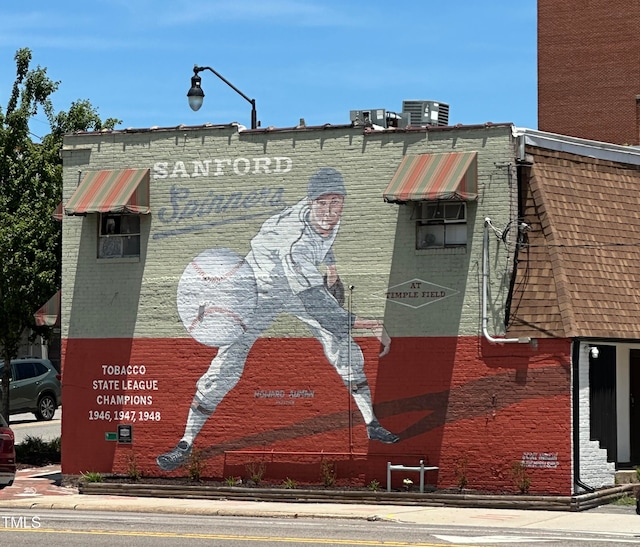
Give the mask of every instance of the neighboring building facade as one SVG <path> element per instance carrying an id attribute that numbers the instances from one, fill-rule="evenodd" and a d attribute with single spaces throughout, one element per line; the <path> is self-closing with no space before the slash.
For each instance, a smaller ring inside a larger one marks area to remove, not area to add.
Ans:
<path id="1" fill-rule="evenodd" d="M 426 478 L 440 488 L 466 487 L 495 492 L 520 491 L 523 471 L 533 493 L 565 494 L 614 483 L 615 459 L 598 445 L 585 421 L 593 404 L 588 369 L 589 338 L 604 335 L 567 327 L 565 296 L 549 282 L 559 275 L 557 261 L 545 259 L 541 281 L 532 288 L 522 253 L 550 222 L 529 202 L 532 172 L 544 187 L 543 153 L 533 161 L 535 150 L 553 149 L 555 140 L 534 132 L 515 133 L 511 124 L 376 130 L 359 125 L 247 130 L 231 125 L 73 134 L 64 139 L 62 335 L 64 418 L 62 473 L 94 471 L 126 473 L 133 464 L 145 475 L 185 475 L 194 461 L 205 462 L 204 476 L 221 479 L 264 466 L 265 480 L 321 481 L 322 461 L 336 465 L 339 481 L 385 483 L 387 462 L 415 466 L 421 459 L 440 468 Z M 581 152 L 565 161 L 581 166 Z M 324 275 L 335 296 L 323 289 Z M 331 282 L 338 274 L 343 291 Z M 392 477 L 397 489 L 404 477 Z M 584 154 L 597 146 L 586 142 Z"/>
<path id="2" fill-rule="evenodd" d="M 559 2 L 552 0 L 538 0 L 538 128 L 544 131 L 626 145 L 640 145 L 640 36 L 637 30 L 640 26 L 640 3 L 634 0 L 613 0 L 605 2 L 574 0 Z"/>
<path id="3" fill-rule="evenodd" d="M 571 366 L 573 371 L 574 467 L 576 482 L 594 486 L 604 483 L 612 468 L 632 468 L 640 465 L 640 395 L 637 390 L 640 373 L 640 329 L 637 319 L 640 309 L 640 269 L 638 265 L 640 195 L 640 149 L 529 131 L 521 137 L 522 160 L 520 164 L 520 218 L 530 226 L 517 256 L 517 270 L 510 307 L 509 333 L 513 336 L 523 335 L 573 340 Z"/>

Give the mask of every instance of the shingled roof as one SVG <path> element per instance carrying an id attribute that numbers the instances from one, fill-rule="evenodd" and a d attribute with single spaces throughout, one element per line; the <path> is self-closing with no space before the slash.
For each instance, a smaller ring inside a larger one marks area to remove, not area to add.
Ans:
<path id="1" fill-rule="evenodd" d="M 531 228 L 524 236 L 524 242 L 518 253 L 513 296 L 511 301 L 508 332 L 511 336 L 640 339 L 640 168 L 636 159 L 629 163 L 527 145 L 526 152 L 530 165 L 522 168 L 521 199 L 524 220 Z"/>

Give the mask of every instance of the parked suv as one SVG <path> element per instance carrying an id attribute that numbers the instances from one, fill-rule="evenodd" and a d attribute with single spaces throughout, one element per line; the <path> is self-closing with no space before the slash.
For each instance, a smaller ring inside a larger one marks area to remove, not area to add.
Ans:
<path id="1" fill-rule="evenodd" d="M 10 414 L 33 412 L 38 420 L 51 420 L 57 408 L 61 403 L 61 390 L 60 375 L 49 359 L 25 358 L 11 360 L 10 405 Z M 0 363 L 0 383 L 4 370 L 4 363 Z M 0 403 L 2 399 L 2 394 L 0 390 Z"/>

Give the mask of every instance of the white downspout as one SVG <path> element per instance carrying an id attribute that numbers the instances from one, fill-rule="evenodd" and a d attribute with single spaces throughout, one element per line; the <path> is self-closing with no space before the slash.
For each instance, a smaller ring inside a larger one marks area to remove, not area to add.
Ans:
<path id="1" fill-rule="evenodd" d="M 496 338 L 490 335 L 488 331 L 488 318 L 487 314 L 488 286 L 489 270 L 488 265 L 489 243 L 489 226 L 491 219 L 487 216 L 484 222 L 483 245 L 482 254 L 483 252 L 482 269 L 482 328 L 483 334 L 487 341 L 494 344 L 513 343 L 531 343 L 531 337 L 509 338 Z"/>

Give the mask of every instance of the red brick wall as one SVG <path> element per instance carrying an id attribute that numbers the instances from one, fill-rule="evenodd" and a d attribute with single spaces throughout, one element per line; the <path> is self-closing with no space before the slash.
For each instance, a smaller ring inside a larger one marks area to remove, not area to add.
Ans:
<path id="1" fill-rule="evenodd" d="M 636 145 L 640 144 L 636 97 L 640 91 L 640 3 L 636 0 L 538 0 L 538 126 L 540 130 L 614 143 Z"/>
<path id="2" fill-rule="evenodd" d="M 570 365 L 568 340 L 541 340 L 537 350 L 527 345 L 492 345 L 476 337 L 442 338 L 395 338 L 389 356 L 378 359 L 379 344 L 371 338 L 357 340 L 364 352 L 376 413 L 383 425 L 401 437 L 400 443 L 389 445 L 367 440 L 365 427 L 340 378 L 325 359 L 316 339 L 259 339 L 247 360 L 242 379 L 223 401 L 195 441 L 206 463 L 204 476 L 220 480 L 230 476 L 246 476 L 249 461 L 267 461 L 265 480 L 279 481 L 288 476 L 301 483 L 320 483 L 322 457 L 336 463 L 339 482 L 365 485 L 374 480 L 386 487 L 386 463 L 417 465 L 421 458 L 441 469 L 427 478 L 441 488 L 456 488 L 464 478 L 469 489 L 497 492 L 517 492 L 512 475 L 513 462 L 527 460 L 532 493 L 571 494 Z M 133 460 L 145 476 L 163 475 L 154 462 L 157 455 L 173 447 L 180 438 L 197 379 L 206 370 L 214 351 L 190 339 L 64 340 L 62 465 L 65 475 L 91 471 L 127 473 Z M 129 445 L 106 440 L 105 433 L 115 432 L 118 422 L 133 424 L 133 443 Z M 121 395 L 144 397 L 122 405 L 102 398 Z M 393 488 L 400 488 L 405 476 L 417 481 L 418 477 L 398 472 L 393 474 Z M 281 398 L 256 397 L 258 391 L 284 392 Z M 289 397 L 292 390 L 309 390 L 313 397 Z M 274 451 L 268 455 L 246 456 L 238 451 Z M 144 386 L 122 386 L 125 381 L 150 381 Z M 134 367 L 118 375 L 116 367 Z M 186 475 L 185 468 L 169 474 Z"/>

